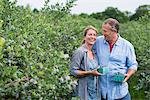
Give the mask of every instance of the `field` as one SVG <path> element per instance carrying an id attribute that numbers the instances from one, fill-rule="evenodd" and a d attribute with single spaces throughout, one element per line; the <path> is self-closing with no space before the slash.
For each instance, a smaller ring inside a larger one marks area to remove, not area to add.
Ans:
<path id="1" fill-rule="evenodd" d="M 82 41 L 83 35 L 82 31 L 86 26 L 91 25 L 95 26 L 99 31 L 99 35 L 101 35 L 101 30 L 102 20 L 97 20 L 93 18 L 84 18 L 80 16 L 76 15 L 72 15 L 69 13 L 67 8 L 63 8 L 59 11 L 52 10 L 46 7 L 39 11 L 33 11 L 28 7 L 19 7 L 12 3 L 6 1 L 8 0 L 0 1 L 0 78 L 0 95 L 1 99 L 8 99 L 12 100 L 16 99 L 27 100 L 36 99 L 43 100 L 51 98 L 60 100 L 60 98 L 64 100 L 70 99 L 69 94 L 71 92 L 73 80 L 70 76 L 69 69 L 70 59 L 72 54 L 74 50 L 80 46 Z M 137 73 L 128 81 L 131 93 L 133 100 L 148 100 L 150 97 L 150 33 L 150 21 L 148 16 L 142 16 L 139 20 L 135 21 L 131 21 L 121 24 L 120 35 L 125 38 L 133 44 L 135 48 L 137 59 L 139 66 Z"/>

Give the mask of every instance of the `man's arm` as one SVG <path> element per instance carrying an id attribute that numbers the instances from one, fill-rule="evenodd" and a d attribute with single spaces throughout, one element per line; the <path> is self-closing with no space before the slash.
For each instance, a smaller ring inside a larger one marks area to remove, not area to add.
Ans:
<path id="1" fill-rule="evenodd" d="M 133 69 L 129 69 L 126 75 L 124 76 L 126 76 L 123 82 L 125 82 L 137 71 Z"/>
<path id="2" fill-rule="evenodd" d="M 127 63 L 126 61 L 128 68 L 128 70 L 126 75 L 124 76 L 126 76 L 124 80 L 125 83 L 137 70 L 138 64 L 136 60 L 136 56 L 135 53 L 134 48 L 131 43 L 129 50 L 128 51 Z"/>

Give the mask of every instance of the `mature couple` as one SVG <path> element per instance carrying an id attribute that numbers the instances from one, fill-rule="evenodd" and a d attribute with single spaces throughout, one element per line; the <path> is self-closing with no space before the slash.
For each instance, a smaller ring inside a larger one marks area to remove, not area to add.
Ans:
<path id="1" fill-rule="evenodd" d="M 71 64 L 71 74 L 78 78 L 78 95 L 80 99 L 81 100 L 131 100 L 130 93 L 129 95 L 127 80 L 134 74 L 137 69 L 137 63 L 134 48 L 131 43 L 124 39 L 118 34 L 119 28 L 119 23 L 116 19 L 110 18 L 109 17 L 102 25 L 102 32 L 103 36 L 101 36 L 97 37 L 98 33 L 97 29 L 91 26 L 88 26 L 84 31 L 84 36 L 83 43 L 74 53 L 72 57 Z M 121 81 L 120 81 L 122 77 L 119 77 L 124 74 L 123 80 Z M 97 70 L 97 69 L 101 68 L 102 73 Z M 119 72 L 120 76 L 116 76 Z"/>

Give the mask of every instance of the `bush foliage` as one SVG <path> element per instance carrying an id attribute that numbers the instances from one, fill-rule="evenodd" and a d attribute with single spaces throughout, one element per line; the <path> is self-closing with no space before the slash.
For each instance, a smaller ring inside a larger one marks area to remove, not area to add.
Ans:
<path id="1" fill-rule="evenodd" d="M 32 11 L 29 6 L 25 8 L 17 6 L 15 2 L 9 2 L 9 0 L 1 0 L 0 3 L 0 77 L 0 99 L 20 99 L 24 100 L 29 99 L 38 99 L 43 100 L 51 98 L 52 99 L 70 99 L 69 93 L 71 92 L 73 80 L 69 75 L 69 68 L 70 58 L 73 52 L 76 48 L 80 46 L 83 36 L 82 32 L 84 28 L 88 25 L 92 25 L 99 29 L 100 29 L 102 22 L 98 20 L 90 18 L 84 18 L 70 14 L 69 9 L 73 4 L 75 0 L 71 0 L 63 7 L 55 5 L 53 9 L 45 5 L 45 8 L 37 12 Z M 150 94 L 149 83 L 149 73 L 147 74 L 145 70 L 149 70 L 150 66 L 150 57 L 149 59 L 150 51 L 150 33 L 149 35 L 150 27 L 150 22 L 146 16 L 137 21 L 133 21 L 121 25 L 121 29 L 120 34 L 127 39 L 132 42 L 135 47 L 138 63 L 139 61 L 139 70 L 143 71 L 139 75 L 145 75 L 143 81 L 143 78 L 139 79 L 139 84 L 135 89 L 145 89 L 145 93 L 148 98 Z"/>

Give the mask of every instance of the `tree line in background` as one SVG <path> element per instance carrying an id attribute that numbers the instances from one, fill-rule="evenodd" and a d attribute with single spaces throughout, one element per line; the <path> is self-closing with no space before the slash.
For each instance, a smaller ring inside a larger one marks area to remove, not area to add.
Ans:
<path id="1" fill-rule="evenodd" d="M 112 7 L 108 7 L 104 10 L 106 11 L 100 12 L 90 14 L 82 13 L 78 15 L 85 18 L 88 17 L 94 18 L 100 20 L 104 20 L 111 17 L 111 18 L 115 18 L 116 19 L 120 21 L 118 22 L 125 23 L 128 21 L 137 20 L 141 17 L 145 15 L 148 15 L 150 19 L 150 5 L 142 5 L 140 6 L 136 9 L 136 10 L 134 14 L 133 14 L 129 11 L 122 12 L 117 8 Z M 34 12 L 39 12 L 35 7 L 33 11 Z M 57 6 L 60 4 L 56 4 L 55 7 L 56 9 L 56 5 Z"/>
<path id="2" fill-rule="evenodd" d="M 108 7 L 105 11 L 101 12 L 93 13 L 89 15 L 85 13 L 82 13 L 78 16 L 86 17 L 90 17 L 101 20 L 104 20 L 111 17 L 111 18 L 115 18 L 116 19 L 120 21 L 118 22 L 124 23 L 128 21 L 137 20 L 142 16 L 147 15 L 148 15 L 150 19 L 150 5 L 141 5 L 143 6 L 139 6 L 136 10 L 134 14 L 130 13 L 132 12 L 125 11 L 127 12 L 122 12 L 117 8 L 112 7 Z"/>
<path id="3" fill-rule="evenodd" d="M 0 99 L 5 100 L 45 100 L 49 99 L 58 100 L 71 100 L 70 94 L 74 85 L 75 81 L 70 76 L 69 69 L 69 65 L 71 57 L 73 51 L 80 46 L 83 36 L 82 32 L 85 27 L 89 25 L 95 26 L 101 33 L 101 29 L 99 27 L 104 21 L 90 17 L 85 18 L 79 15 L 70 15 L 70 8 L 73 7 L 76 0 L 66 0 L 68 1 L 63 7 L 60 3 L 53 6 L 48 6 L 49 0 L 45 0 L 45 6 L 40 11 L 36 10 L 32 10 L 29 6 L 26 7 L 16 6 L 16 0 L 13 3 L 8 0 L 0 0 Z M 133 100 L 149 100 L 150 96 L 150 45 L 150 24 L 149 15 L 147 14 L 136 20 L 127 21 L 126 23 L 121 24 L 120 31 L 120 35 L 130 41 L 134 46 L 136 51 L 137 59 L 139 66 L 138 72 L 136 73 L 134 77 L 129 80 L 130 89 Z"/>

